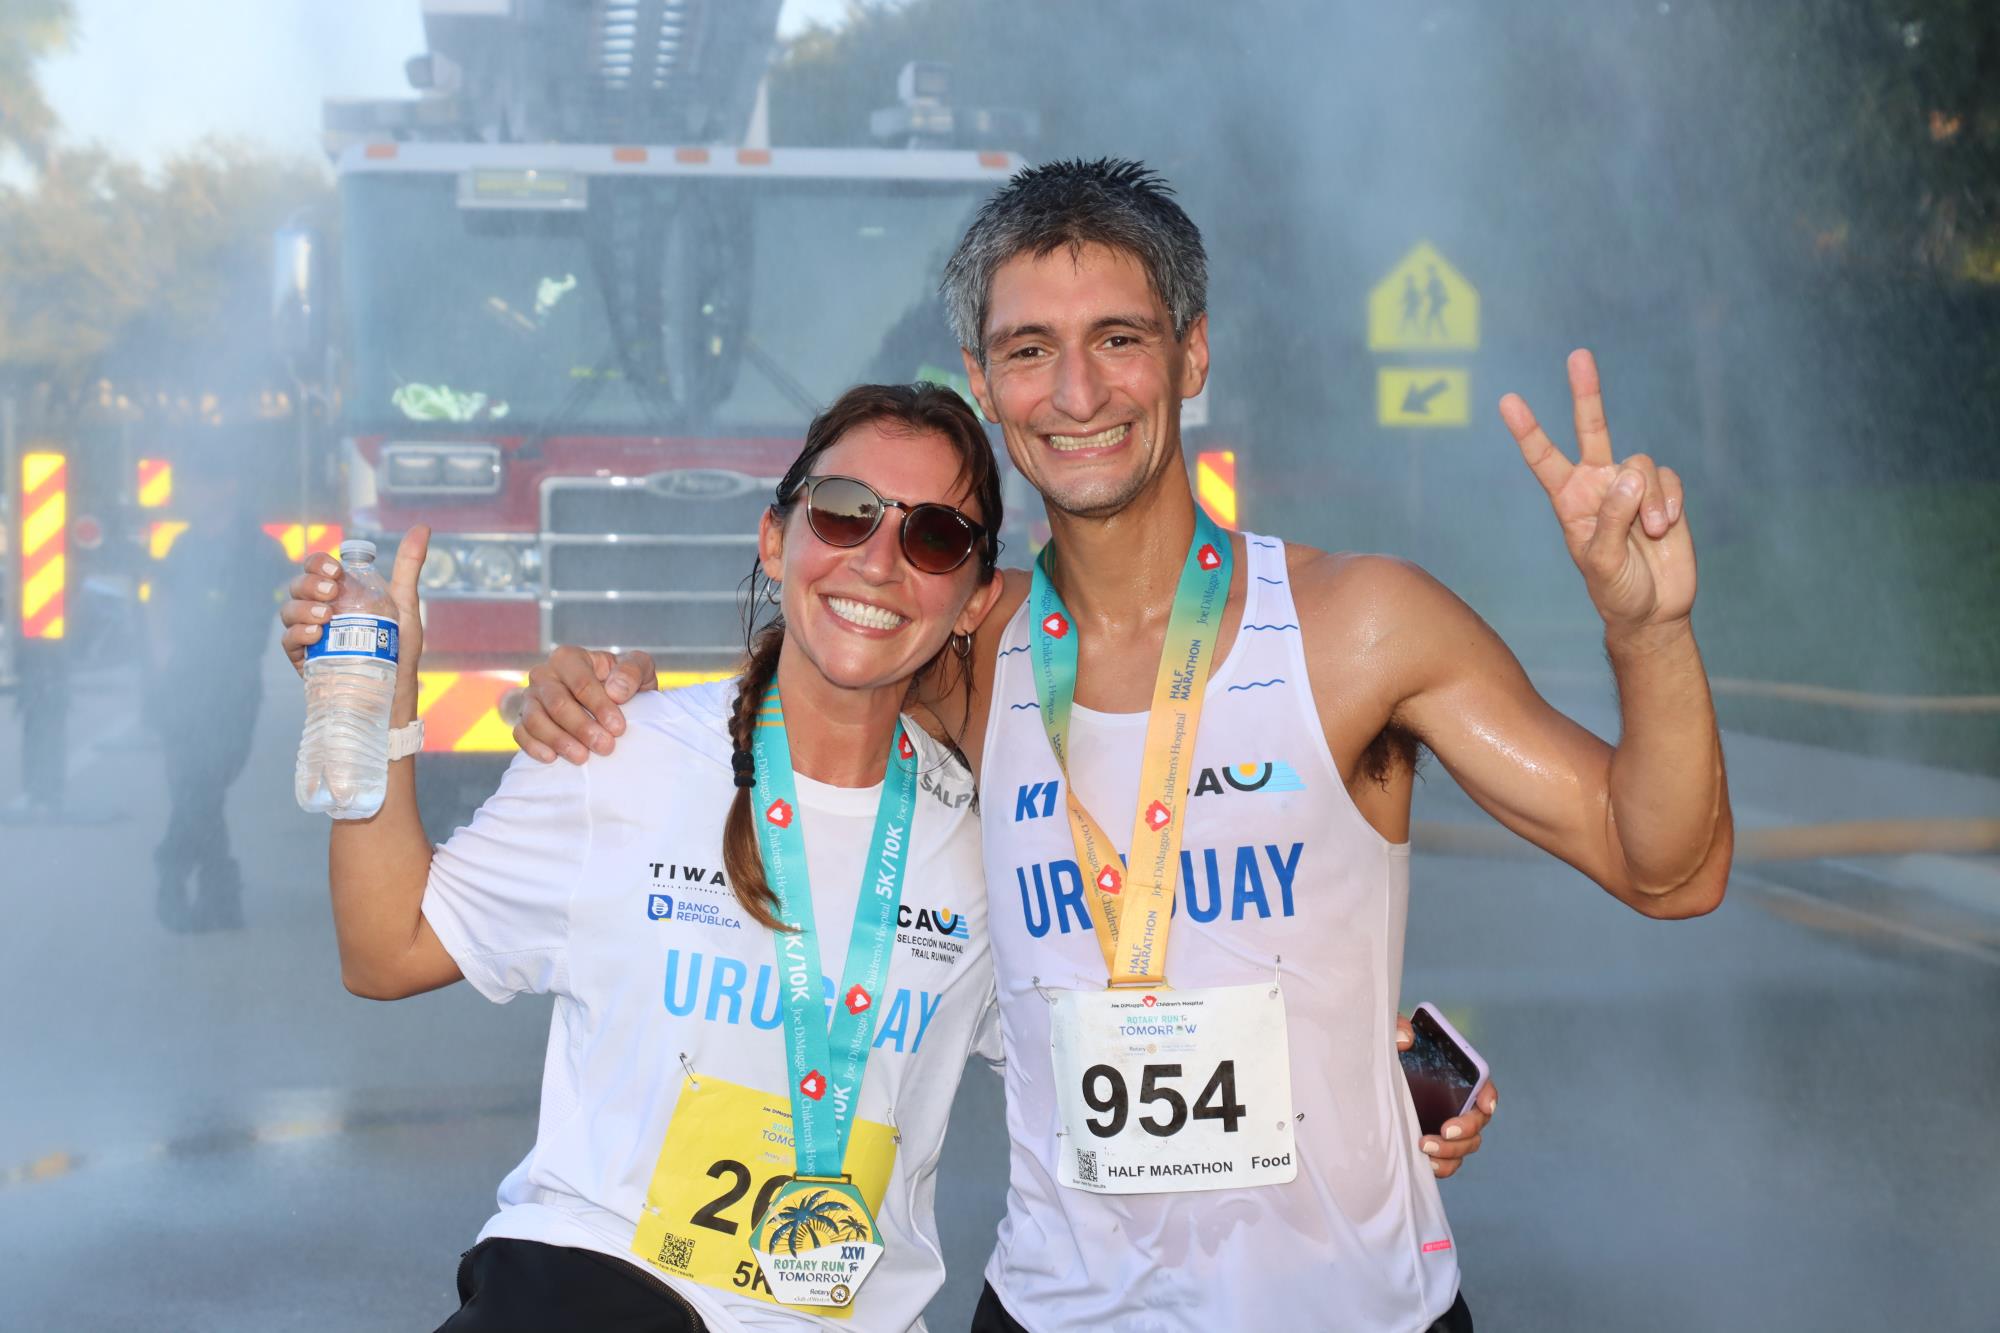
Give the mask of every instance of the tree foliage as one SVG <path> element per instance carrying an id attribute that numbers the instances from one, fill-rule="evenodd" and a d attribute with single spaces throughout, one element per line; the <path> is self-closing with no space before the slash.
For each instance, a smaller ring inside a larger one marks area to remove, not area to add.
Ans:
<path id="1" fill-rule="evenodd" d="M 36 71 L 40 60 L 68 47 L 75 20 L 73 0 L 0 0 L 0 149 L 11 147 L 38 166 L 46 156 L 56 120 L 42 93 Z"/>
<path id="2" fill-rule="evenodd" d="M 178 155 L 150 173 L 97 149 L 54 149 L 32 186 L 0 188 L 0 373 L 18 389 L 32 387 L 55 416 L 83 401 L 90 386 L 107 379 L 132 399 L 239 393 L 272 383 L 266 301 L 272 232 L 294 214 L 321 206 L 329 195 L 324 175 L 315 164 L 276 158 L 247 148 L 210 141 Z"/>
<path id="3" fill-rule="evenodd" d="M 773 133 L 782 143 L 863 143 L 869 111 L 892 101 L 896 71 L 910 59 L 950 62 L 961 104 L 1023 106 L 1041 112 L 1048 154 L 1103 150 L 1113 137 L 1129 153 L 1164 162 L 1228 143 L 1283 146 L 1271 162 L 1311 164 L 1331 145 L 1438 143 L 1416 156 L 1445 165 L 1451 141 L 1471 135 L 1484 150 L 1450 166 L 1467 189 L 1501 188 L 1525 166 L 1578 189 L 1602 184 L 1622 159 L 1685 182 L 1694 202 L 1771 237 L 1772 249 L 1809 260 L 1840 252 L 1866 263 L 1929 264 L 1948 276 L 1983 276 L 1964 267 L 2000 224 L 2000 7 L 1989 0 L 1769 0 L 1752 6 L 1700 0 L 1481 6 L 1450 0 L 1383 8 L 1354 4 L 1274 5 L 1260 15 L 1202 0 L 1099 0 L 1091 5 L 994 3 L 990 0 L 888 0 L 850 4 L 842 25 L 810 27 L 784 48 L 771 86 Z M 1664 227 L 1684 221 L 1671 206 L 1653 221 Z"/>
<path id="4" fill-rule="evenodd" d="M 1610 355 L 1621 405 L 1657 421 L 1694 416 L 1705 468 L 1830 477 L 1898 462 L 1878 448 L 1884 430 L 1925 441 L 1910 451 L 1940 475 L 2000 468 L 1980 429 L 2000 404 L 2000 7 L 1989 0 L 1759 0 L 1551 0 L 1498 6 L 1467 0 L 1216 5 L 1210 0 L 1094 0 L 1089 5 L 968 0 L 887 0 L 853 7 L 844 26 L 807 30 L 782 51 L 771 82 L 772 135 L 778 143 L 865 143 L 868 111 L 892 101 L 895 72 L 909 59 L 950 62 L 959 104 L 1032 108 L 1044 128 L 1029 157 L 1137 155 L 1166 171 L 1208 236 L 1218 332 L 1215 393 L 1249 399 L 1247 434 L 1293 448 L 1297 466 L 1340 453 L 1351 484 L 1383 453 L 1368 409 L 1375 387 L 1357 313 L 1368 286 L 1416 239 L 1430 237 L 1481 285 L 1494 316 L 1482 361 L 1515 387 L 1527 340 L 1592 342 Z"/>

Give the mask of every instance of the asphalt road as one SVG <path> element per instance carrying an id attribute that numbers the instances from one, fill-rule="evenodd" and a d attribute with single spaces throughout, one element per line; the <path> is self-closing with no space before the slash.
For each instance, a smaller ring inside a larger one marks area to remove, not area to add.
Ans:
<path id="1" fill-rule="evenodd" d="M 1743 873 L 1722 912 L 1696 923 L 1647 923 L 1554 863 L 1416 857 L 1404 999 L 1442 1004 L 1493 1064 L 1503 1106 L 1483 1152 L 1446 1188 L 1471 1306 L 1481 1330 L 1990 1329 L 2000 1322 L 2000 1152 L 2000 951 L 1987 936 L 1855 890 L 1851 871 L 1803 863 L 1778 880 Z M 355 1000 L 340 989 L 323 886 L 324 826 L 292 808 L 289 777 L 299 709 L 288 679 L 273 673 L 252 765 L 229 809 L 249 887 L 247 930 L 214 936 L 169 936 L 153 920 L 150 850 L 165 820 L 159 757 L 136 725 L 128 683 L 108 674 L 88 681 L 73 721 L 73 823 L 0 822 L 0 1089 L 0 1330 L 428 1330 L 451 1310 L 455 1261 L 491 1210 L 495 1184 L 531 1144 L 547 1005 L 490 1006 L 463 987 L 389 1006 Z M 1003 1195 L 998 1082 L 976 1067 L 963 1085 L 937 1204 L 953 1278 L 930 1312 L 936 1330 L 964 1328 Z M 0 806 L 16 796 L 15 735 L 0 717 Z"/>

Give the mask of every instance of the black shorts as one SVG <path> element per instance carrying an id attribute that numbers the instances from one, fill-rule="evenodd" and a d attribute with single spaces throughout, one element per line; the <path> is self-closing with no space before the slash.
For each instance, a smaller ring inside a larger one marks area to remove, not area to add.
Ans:
<path id="1" fill-rule="evenodd" d="M 507 1238 L 490 1238 L 463 1255 L 456 1280 L 462 1307 L 439 1327 L 436 1333 L 545 1333 L 557 1329 L 587 1329 L 595 1333 L 706 1333 L 704 1324 L 692 1307 L 666 1284 L 625 1261 L 593 1251 Z"/>
<path id="2" fill-rule="evenodd" d="M 1013 1318 L 1002 1305 L 989 1283 L 984 1288 L 971 1325 L 971 1333 L 1027 1333 L 1026 1329 Z M 1446 1313 L 1433 1323 L 1429 1333 L 1473 1333 L 1473 1325 L 1468 1308 L 1460 1292 Z"/>

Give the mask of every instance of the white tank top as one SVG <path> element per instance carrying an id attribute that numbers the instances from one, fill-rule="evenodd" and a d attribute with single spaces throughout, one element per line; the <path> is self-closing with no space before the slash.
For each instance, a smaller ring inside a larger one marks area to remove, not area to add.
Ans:
<path id="1" fill-rule="evenodd" d="M 1348 1333 L 1408 1333 L 1425 1328 L 1452 1304 L 1459 1280 L 1452 1240 L 1394 1046 L 1407 902 L 1407 846 L 1385 842 L 1354 806 L 1326 744 L 1311 694 L 1281 542 L 1244 533 L 1247 591 L 1242 628 L 1228 656 L 1214 666 L 1196 741 L 1166 973 L 1181 988 L 1249 984 L 1283 975 L 1301 1164 L 1293 1182 L 1253 1189 L 1106 1196 L 1058 1186 L 1048 1003 L 1037 988 L 1101 988 L 1105 982 L 1054 763 L 1035 702 L 1025 602 L 1002 640 L 981 780 L 984 850 L 1005 1059 L 1010 1156 L 1009 1204 L 986 1275 L 1012 1315 L 1032 1330 L 1335 1329 Z M 1129 848 L 1147 714 L 1103 714 L 1077 706 L 1070 746 L 1077 794 L 1125 853 Z"/>

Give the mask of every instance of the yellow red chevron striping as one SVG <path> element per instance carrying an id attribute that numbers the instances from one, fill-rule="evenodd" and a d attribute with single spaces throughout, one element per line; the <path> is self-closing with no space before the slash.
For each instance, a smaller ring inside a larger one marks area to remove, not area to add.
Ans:
<path id="1" fill-rule="evenodd" d="M 1238 498 L 1236 486 L 1236 457 L 1233 450 L 1214 450 L 1199 452 L 1196 457 L 1196 495 L 1203 508 L 1215 522 L 1226 528 L 1235 529 L 1238 522 Z"/>
<path id="2" fill-rule="evenodd" d="M 166 557 L 179 535 L 190 526 L 187 520 L 155 520 L 150 526 L 148 533 L 148 547 L 151 558 L 158 560 Z"/>
<path id="3" fill-rule="evenodd" d="M 169 460 L 153 458 L 140 458 L 137 463 L 137 496 L 139 507 L 148 509 L 164 507 L 171 500 L 173 479 L 172 466 Z"/>
<path id="4" fill-rule="evenodd" d="M 526 684 L 526 674 L 516 671 L 457 672 L 419 671 L 419 716 L 425 723 L 424 751 L 429 752 L 500 752 L 513 751 L 512 722 L 503 717 L 500 706 L 508 693 Z"/>
<path id="5" fill-rule="evenodd" d="M 343 538 L 343 529 L 337 524 L 307 524 L 276 522 L 262 525 L 262 530 L 282 544 L 288 557 L 296 563 L 303 560 L 307 551 L 336 550 Z"/>
<path id="6" fill-rule="evenodd" d="M 21 478 L 21 631 L 24 638 L 54 640 L 64 637 L 66 596 L 67 463 L 63 454 L 50 452 L 31 452 L 23 455 Z"/>
<path id="7" fill-rule="evenodd" d="M 424 752 L 501 753 L 514 751 L 513 727 L 517 713 L 504 705 L 513 691 L 527 684 L 526 673 L 515 671 L 455 672 L 419 670 L 419 716 L 425 722 Z M 659 672 L 658 685 L 664 690 L 732 677 L 732 671 Z"/>

